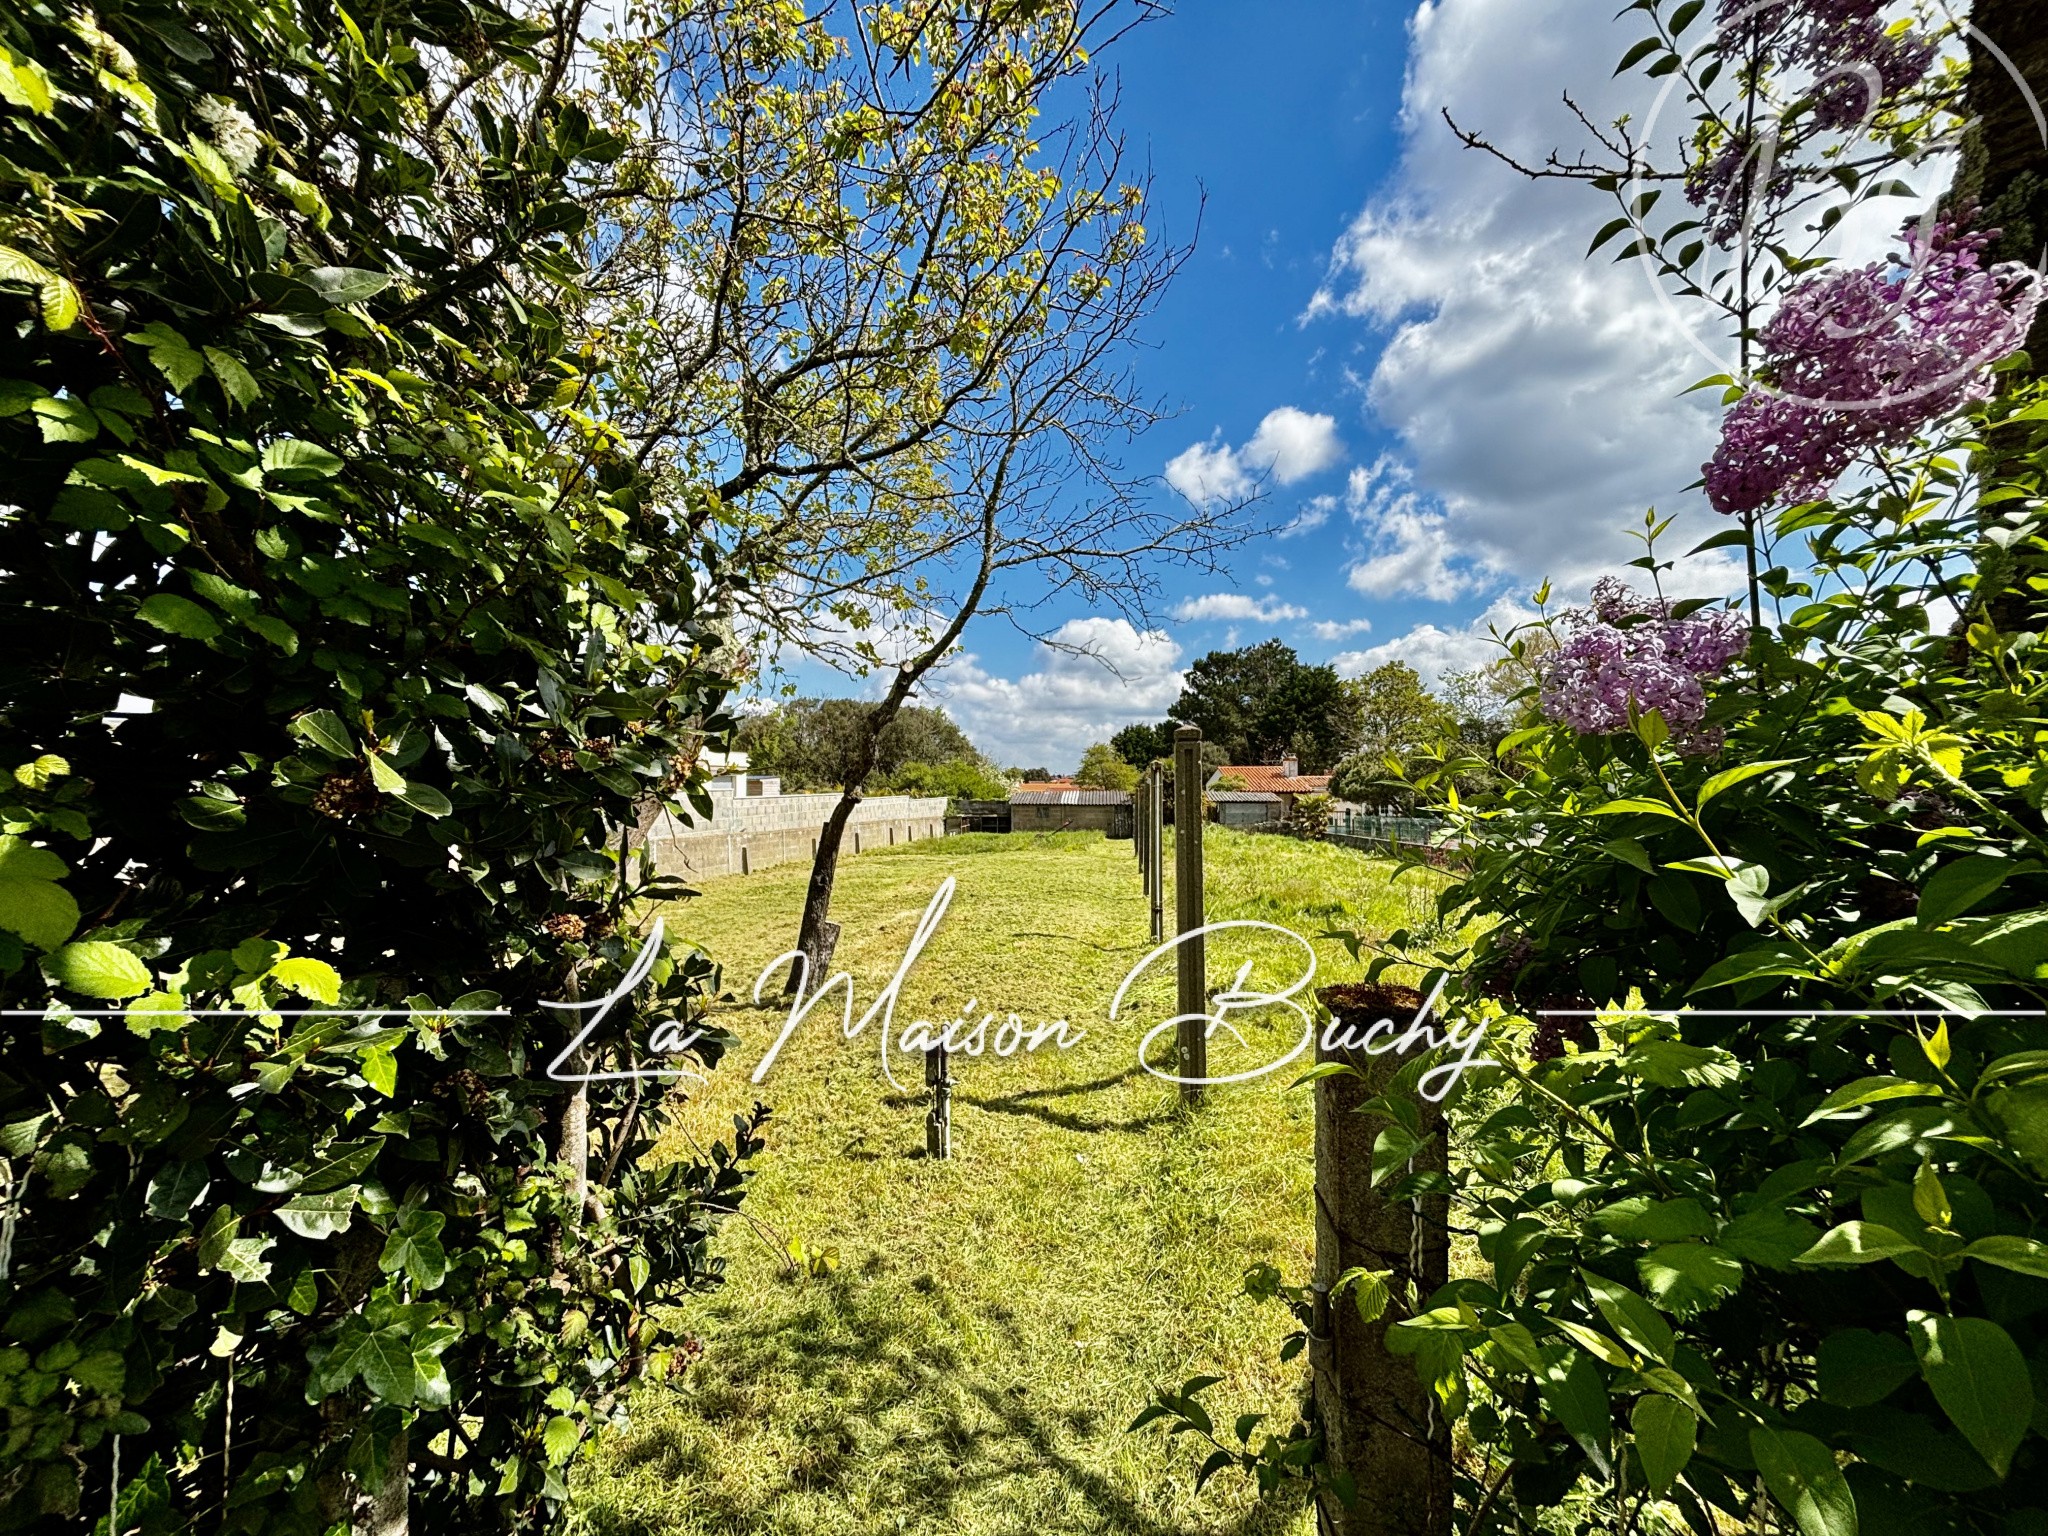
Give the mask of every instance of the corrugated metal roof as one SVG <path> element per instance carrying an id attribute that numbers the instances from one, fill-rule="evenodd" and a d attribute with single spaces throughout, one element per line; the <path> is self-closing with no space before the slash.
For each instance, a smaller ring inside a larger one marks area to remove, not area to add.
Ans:
<path id="1" fill-rule="evenodd" d="M 1281 803 L 1282 797 L 1275 793 L 1256 791 L 1209 791 L 1207 798 L 1213 803 L 1257 803 L 1276 804 Z"/>
<path id="2" fill-rule="evenodd" d="M 1011 792 L 1011 803 L 1046 805 L 1124 805 L 1132 802 L 1129 792 L 1098 789 L 1064 789 L 1047 792 L 1038 790 L 1035 786 L 1021 786 Z"/>

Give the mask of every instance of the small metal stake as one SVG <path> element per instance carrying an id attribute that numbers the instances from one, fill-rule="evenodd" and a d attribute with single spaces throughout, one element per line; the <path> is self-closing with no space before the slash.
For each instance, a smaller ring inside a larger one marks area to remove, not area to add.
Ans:
<path id="1" fill-rule="evenodd" d="M 950 1158 L 951 1110 L 951 1093 L 953 1081 L 948 1072 L 948 1054 L 943 1044 L 931 1046 L 925 1054 L 925 1081 L 931 1092 L 931 1102 L 926 1121 L 926 1150 L 930 1158 L 944 1160 Z"/>

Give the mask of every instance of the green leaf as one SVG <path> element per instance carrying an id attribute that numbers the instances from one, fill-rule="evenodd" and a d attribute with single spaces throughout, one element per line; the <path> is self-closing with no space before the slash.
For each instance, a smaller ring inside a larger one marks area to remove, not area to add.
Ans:
<path id="1" fill-rule="evenodd" d="M 373 783 L 380 792 L 401 796 L 408 787 L 408 781 L 375 751 L 368 753 L 368 762 Z"/>
<path id="2" fill-rule="evenodd" d="M 316 1194 L 299 1194 L 276 1209 L 275 1215 L 285 1227 L 299 1236 L 320 1241 L 349 1228 L 356 1203 L 355 1188 L 343 1188 Z"/>
<path id="3" fill-rule="evenodd" d="M 1609 801 L 1588 810 L 1583 814 L 1596 816 L 1607 815 L 1642 814 L 1653 815 L 1676 821 L 1684 821 L 1683 817 L 1670 806 L 1658 801 L 1638 798 L 1622 798 Z"/>
<path id="4" fill-rule="evenodd" d="M 354 304 L 373 296 L 390 285 L 394 279 L 388 274 L 359 268 L 337 267 L 317 267 L 300 274 L 300 278 L 331 306 L 342 307 Z"/>
<path id="5" fill-rule="evenodd" d="M 279 648 L 287 656 L 296 656 L 299 646 L 299 636 L 291 625 L 271 615 L 254 614 L 245 618 L 241 622 L 249 629 Z"/>
<path id="6" fill-rule="evenodd" d="M 2048 1279 L 2048 1244 L 2020 1236 L 1998 1235 L 1975 1240 L 1962 1250 L 1962 1256 L 2017 1272 Z"/>
<path id="7" fill-rule="evenodd" d="M 1903 1098 L 1938 1097 L 1941 1091 L 1938 1087 L 1893 1076 L 1874 1076 L 1855 1080 L 1831 1092 L 1802 1123 L 1802 1127 L 1870 1104 Z"/>
<path id="8" fill-rule="evenodd" d="M 49 115 L 54 112 L 55 98 L 48 72 L 34 60 L 15 53 L 4 45 L 0 45 L 0 98 L 12 105 L 40 115 Z"/>
<path id="9" fill-rule="evenodd" d="M 210 1177 L 203 1162 L 172 1161 L 159 1167 L 147 1187 L 146 1206 L 150 1214 L 164 1220 L 183 1222 L 196 1202 L 203 1198 L 210 1185 Z"/>
<path id="10" fill-rule="evenodd" d="M 68 397 L 44 396 L 34 402 L 33 409 L 45 443 L 68 442 L 89 442 L 99 435 L 100 421 L 96 414 L 82 401 Z"/>
<path id="11" fill-rule="evenodd" d="M 1540 1398 L 1552 1417 L 1577 1441 L 1604 1476 L 1612 1474 L 1609 1446 L 1612 1435 L 1612 1415 L 1609 1391 L 1592 1356 L 1574 1351 L 1565 1361 L 1549 1368 L 1539 1387 Z"/>
<path id="12" fill-rule="evenodd" d="M 390 1234 L 379 1261 L 383 1272 L 394 1273 L 403 1268 L 419 1290 L 433 1290 L 442 1283 L 446 1272 L 445 1254 L 439 1237 L 447 1219 L 443 1214 L 414 1209 L 407 1212 Z"/>
<path id="13" fill-rule="evenodd" d="M 289 1187 L 299 1193 L 320 1193 L 356 1181 L 374 1162 L 384 1143 L 385 1137 L 375 1136 L 364 1139 L 330 1143 L 305 1172 Z"/>
<path id="14" fill-rule="evenodd" d="M 260 392 L 256 381 L 241 360 L 233 354 L 218 348 L 205 347 L 204 355 L 215 377 L 231 401 L 239 407 L 246 408 L 257 400 Z"/>
<path id="15" fill-rule="evenodd" d="M 1696 809 L 1703 811 L 1706 805 L 1721 794 L 1742 783 L 1782 767 L 1792 766 L 1802 759 L 1762 761 L 1739 765 L 1715 774 L 1702 785 L 1696 800 Z"/>
<path id="16" fill-rule="evenodd" d="M 1858 1521 L 1855 1500 L 1833 1453 L 1822 1441 L 1804 1433 L 1761 1426 L 1750 1430 L 1750 1449 L 1758 1470 L 1775 1502 L 1790 1515 L 1803 1536 L 1858 1536 Z"/>
<path id="17" fill-rule="evenodd" d="M 176 393 L 181 394 L 205 372 L 205 359 L 181 334 L 161 322 L 153 322 L 127 338 L 141 343 L 148 349 L 151 361 L 165 376 Z"/>
<path id="18" fill-rule="evenodd" d="M 101 940 L 66 944 L 43 960 L 44 970 L 55 983 L 67 989 L 94 998 L 114 1000 L 135 996 L 150 990 L 154 979 L 144 962 L 118 944 Z"/>
<path id="19" fill-rule="evenodd" d="M 306 957 L 292 957 L 276 963 L 269 972 L 271 979 L 308 1000 L 329 1005 L 338 1004 L 342 979 L 335 968 L 323 961 Z"/>
<path id="20" fill-rule="evenodd" d="M 2035 1411 L 2034 1391 L 2024 1356 L 2008 1334 L 1989 1319 L 1910 1312 L 1908 1330 L 1924 1378 L 1949 1419 L 2001 1479 L 2007 1475 L 2013 1454 L 2027 1433 Z"/>
<path id="21" fill-rule="evenodd" d="M 1706 1243 L 1670 1243 L 1657 1248 L 1637 1260 L 1638 1272 L 1648 1292 L 1660 1307 L 1683 1318 L 1710 1307 L 1739 1288 L 1744 1274 L 1740 1263 L 1725 1251 Z"/>
<path id="22" fill-rule="evenodd" d="M 59 948 L 76 931 L 82 916 L 75 900 L 64 887 L 29 871 L 54 867 L 60 873 L 65 871 L 61 859 L 13 838 L 0 838 L 0 850 L 13 843 L 24 855 L 10 860 L 0 857 L 0 926 L 44 952 Z M 25 858 L 28 854 L 41 855 L 46 862 Z"/>
<path id="23" fill-rule="evenodd" d="M 565 1415 L 556 1415 L 548 1421 L 543 1434 L 544 1449 L 550 1464 L 557 1466 L 565 1464 L 574 1453 L 581 1441 L 581 1429 L 575 1419 Z"/>
<path id="24" fill-rule="evenodd" d="M 1662 1497 L 1692 1457 L 1699 1419 L 1686 1404 L 1664 1395 L 1645 1395 L 1637 1401 L 1631 1416 L 1631 1426 L 1647 1484 L 1651 1492 Z"/>
<path id="25" fill-rule="evenodd" d="M 1928 923 L 1940 922 L 1962 915 L 1995 893 L 2009 876 L 2026 867 L 2012 860 L 1983 854 L 1971 854 L 1943 865 L 1932 874 L 1921 891 L 1917 911 L 1918 920 Z"/>
<path id="26" fill-rule="evenodd" d="M 319 477 L 332 476 L 342 469 L 344 460 L 325 448 L 302 439 L 286 438 L 273 441 L 264 447 L 260 458 L 264 471 L 292 477 L 302 475 Z"/>
<path id="27" fill-rule="evenodd" d="M 349 759 L 357 755 L 356 745 L 346 726 L 339 716 L 330 710 L 319 709 L 300 716 L 293 721 L 291 727 L 294 733 L 332 756 Z"/>
<path id="28" fill-rule="evenodd" d="M 1920 1246 L 1892 1228 L 1872 1222 L 1848 1221 L 1829 1231 L 1810 1249 L 1798 1256 L 1797 1263 L 1810 1266 L 1852 1266 L 1877 1262 L 1903 1254 L 1922 1253 Z"/>
<path id="29" fill-rule="evenodd" d="M 138 609 L 138 617 L 160 630 L 184 637 L 203 641 L 213 639 L 221 633 L 221 626 L 215 618 L 197 604 L 181 596 L 159 592 L 145 599 Z"/>
<path id="30" fill-rule="evenodd" d="M 445 794 L 432 787 L 413 780 L 406 780 L 402 789 L 396 791 L 396 797 L 403 803 L 422 814 L 431 818 L 439 818 L 450 814 L 453 809 L 452 803 Z"/>
<path id="31" fill-rule="evenodd" d="M 359 1070 L 367 1084 L 387 1098 L 396 1096 L 397 1068 L 395 1056 L 390 1050 L 366 1051 L 360 1059 Z"/>
<path id="32" fill-rule="evenodd" d="M 1675 1339 L 1670 1325 L 1648 1302 L 1624 1285 L 1583 1270 L 1582 1276 L 1601 1314 L 1619 1337 L 1637 1352 L 1668 1364 L 1672 1361 Z"/>
<path id="33" fill-rule="evenodd" d="M 1881 1401 L 1919 1372 L 1915 1353 L 1904 1339 L 1859 1328 L 1844 1328 L 1829 1333 L 1822 1341 L 1816 1356 L 1816 1385 L 1822 1400 L 1843 1408 L 1867 1407 Z"/>

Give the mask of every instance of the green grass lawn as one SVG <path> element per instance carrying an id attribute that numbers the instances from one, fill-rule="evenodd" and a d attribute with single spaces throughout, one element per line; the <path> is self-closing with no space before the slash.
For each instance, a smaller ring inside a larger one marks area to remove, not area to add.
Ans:
<path id="1" fill-rule="evenodd" d="M 790 1038 L 761 1086 L 748 1080 L 786 1015 L 735 1003 L 720 1012 L 744 1043 L 696 1094 L 674 1150 L 715 1139 L 756 1096 L 775 1110 L 744 1213 L 721 1233 L 729 1281 L 682 1313 L 705 1353 L 678 1381 L 638 1391 L 631 1430 L 606 1437 L 578 1480 L 575 1506 L 588 1531 L 607 1533 L 969 1533 L 1298 1533 L 1310 1528 L 1299 1507 L 1263 1507 L 1230 1475 L 1195 1494 L 1195 1446 L 1124 1430 L 1154 1387 L 1201 1371 L 1227 1377 L 1210 1397 L 1218 1419 L 1253 1409 L 1290 1417 L 1302 1377 L 1276 1358 L 1287 1315 L 1238 1294 L 1244 1269 L 1266 1260 L 1299 1279 L 1311 1261 L 1312 1106 L 1308 1090 L 1288 1090 L 1301 1065 L 1211 1093 L 1199 1112 L 1183 1117 L 1175 1089 L 1137 1066 L 1138 1036 L 1171 1012 L 1171 957 L 1133 991 L 1136 1020 L 1110 1024 L 1107 1004 L 1126 971 L 1152 947 L 1132 845 L 1083 834 L 960 837 L 866 853 L 842 865 L 833 912 L 844 928 L 835 965 L 853 973 L 863 1011 L 892 974 L 933 891 L 953 874 L 958 895 L 906 982 L 896 1020 L 950 1021 L 969 1000 L 1032 1024 L 1062 1016 L 1086 1036 L 1071 1050 L 958 1060 L 952 1160 L 924 1158 L 921 1064 L 897 1055 L 898 1094 L 882 1076 L 874 1027 L 850 1042 L 822 1009 Z M 1346 849 L 1210 830 L 1209 917 L 1265 919 L 1313 937 L 1325 928 L 1385 933 L 1428 904 L 1413 875 L 1390 887 L 1390 865 Z M 724 963 L 726 986 L 743 999 L 760 965 L 793 943 L 807 865 L 714 882 L 670 918 Z M 1233 932 L 1211 940 L 1211 985 L 1230 979 L 1241 958 L 1262 957 L 1261 983 L 1299 974 L 1280 941 Z M 1244 1023 L 1245 1048 L 1212 1046 L 1212 1073 L 1276 1059 L 1299 1034 L 1299 1020 Z M 831 1274 L 794 1274 L 790 1242 L 838 1250 Z M 1318 941 L 1319 984 L 1358 972 L 1340 943 Z"/>

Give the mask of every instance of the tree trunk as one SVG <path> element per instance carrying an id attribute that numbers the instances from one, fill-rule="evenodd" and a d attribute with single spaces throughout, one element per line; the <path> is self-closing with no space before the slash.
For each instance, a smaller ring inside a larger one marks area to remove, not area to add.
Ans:
<path id="1" fill-rule="evenodd" d="M 570 1165 L 571 1179 L 566 1224 L 573 1227 L 581 1223 L 589 1193 L 588 1171 L 589 1157 L 589 1082 L 576 1081 L 562 1108 L 555 1160 Z M 571 1074 L 580 1078 L 588 1073 L 589 1052 L 585 1049 L 574 1052 L 564 1064 Z M 580 980 L 573 965 L 566 980 L 566 1001 L 580 1002 Z M 570 1028 L 578 1032 L 583 1026 L 583 1016 L 572 1013 Z"/>
<path id="2" fill-rule="evenodd" d="M 1415 1202 L 1387 1200 L 1371 1186 L 1373 1143 L 1387 1121 L 1355 1112 L 1360 1103 L 1381 1092 L 1402 1063 L 1399 1056 L 1322 1052 L 1318 1059 L 1346 1059 L 1367 1075 L 1365 1081 L 1344 1074 L 1318 1080 L 1316 1088 L 1316 1281 L 1326 1290 L 1351 1268 L 1392 1271 L 1386 1315 L 1367 1324 L 1350 1293 L 1329 1302 L 1326 1322 L 1310 1340 L 1314 1390 L 1330 1471 L 1351 1478 L 1356 1496 L 1348 1506 L 1328 1490 L 1318 1497 L 1318 1527 L 1323 1536 L 1450 1536 L 1453 1503 L 1450 1427 L 1412 1359 L 1393 1356 L 1384 1348 L 1385 1327 L 1403 1314 L 1408 1281 L 1421 1302 L 1448 1280 L 1447 1197 L 1437 1195 Z M 1416 1169 L 1443 1169 L 1446 1157 L 1441 1110 L 1419 1100 L 1426 1150 L 1415 1158 Z"/>
<path id="3" fill-rule="evenodd" d="M 389 1458 L 381 1485 L 359 1497 L 351 1524 L 351 1536 L 409 1536 L 409 1435 L 401 1428 L 388 1445 Z"/>
<path id="4" fill-rule="evenodd" d="M 793 962 L 785 990 L 792 995 L 807 972 L 811 991 L 823 984 L 840 930 L 829 918 L 838 861 L 846 827 L 864 796 L 858 784 L 845 789 L 821 829 L 805 900 L 797 948 L 808 962 Z M 879 735 L 880 727 L 870 732 L 870 740 Z M 873 757 L 872 744 L 865 755 Z"/>
<path id="5" fill-rule="evenodd" d="M 1954 194 L 1956 201 L 1977 204 L 1979 224 L 2003 231 L 1990 255 L 2039 267 L 2048 248 L 2048 136 L 2037 114 L 2048 101 L 2048 27 L 2043 27 L 2038 0 L 1974 0 L 1967 105 L 1974 123 L 1965 138 Z M 2037 374 L 2048 361 L 2048 305 L 2038 315 L 2027 345 Z"/>

